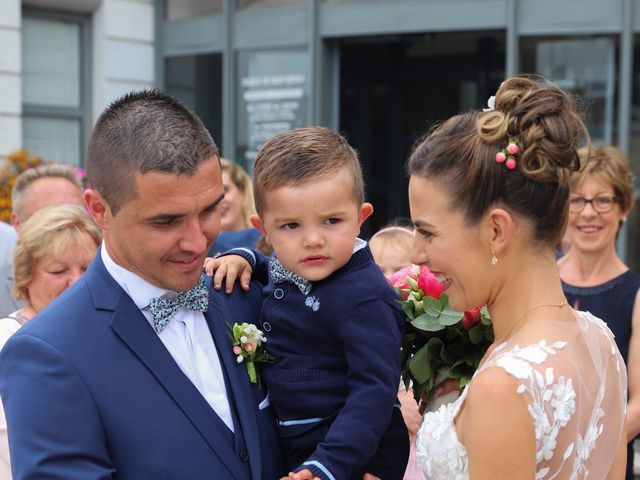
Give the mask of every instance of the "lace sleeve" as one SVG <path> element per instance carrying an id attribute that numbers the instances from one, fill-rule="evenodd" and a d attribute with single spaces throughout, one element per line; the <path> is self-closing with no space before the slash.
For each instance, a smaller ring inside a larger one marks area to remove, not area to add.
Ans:
<path id="1" fill-rule="evenodd" d="M 524 346 L 506 344 L 496 351 L 486 366 L 493 365 L 503 369 L 517 379 L 517 393 L 523 396 L 532 420 L 536 441 L 536 451 L 537 479 L 566 478 L 605 478 L 611 466 L 605 459 L 613 459 L 622 434 L 626 404 L 626 373 L 610 331 L 604 323 L 588 314 L 579 313 L 575 327 L 560 329 L 556 339 L 543 340 Z M 607 422 L 603 421 L 606 412 Z"/>

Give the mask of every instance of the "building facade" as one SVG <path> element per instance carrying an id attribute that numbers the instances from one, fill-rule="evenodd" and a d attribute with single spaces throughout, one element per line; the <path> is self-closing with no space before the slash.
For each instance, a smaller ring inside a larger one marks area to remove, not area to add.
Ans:
<path id="1" fill-rule="evenodd" d="M 521 72 L 541 74 L 583 99 L 583 111 L 594 142 L 615 143 L 628 153 L 636 173 L 640 177 L 640 60 L 640 0 L 367 0 L 22 0 L 4 0 L 0 23 L 0 75 L 0 154 L 18 146 L 39 147 L 45 156 L 81 164 L 85 139 L 95 118 L 110 101 L 129 89 L 159 85 L 197 110 L 225 155 L 250 169 L 258 147 L 273 134 L 298 126 L 322 124 L 341 131 L 360 152 L 367 185 L 367 197 L 377 207 L 365 235 L 391 220 L 408 216 L 404 163 L 412 144 L 435 122 L 464 109 L 483 107 L 505 76 Z M 640 208 L 634 209 L 619 238 L 620 253 L 635 269 L 640 269 Z"/>

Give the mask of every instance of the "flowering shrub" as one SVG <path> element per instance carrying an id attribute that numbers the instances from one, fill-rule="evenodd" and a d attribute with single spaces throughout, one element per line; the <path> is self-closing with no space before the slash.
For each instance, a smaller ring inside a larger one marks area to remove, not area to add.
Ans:
<path id="1" fill-rule="evenodd" d="M 450 308 L 445 289 L 426 266 L 421 268 L 417 267 L 408 267 L 399 271 L 390 278 L 391 284 L 397 289 L 402 309 L 406 318 L 405 333 L 401 353 L 402 378 L 406 388 L 413 384 L 414 397 L 418 403 L 425 392 L 432 399 L 436 383 L 436 377 L 440 371 L 446 371 L 447 377 L 459 380 L 461 389 L 469 382 L 485 352 L 494 339 L 490 316 L 486 307 L 478 308 L 461 313 Z"/>
<path id="2" fill-rule="evenodd" d="M 11 191 L 19 174 L 26 170 L 36 167 L 45 163 L 40 156 L 32 156 L 26 149 L 20 149 L 8 155 L 4 165 L 0 165 L 0 221 L 9 222 L 12 210 L 11 199 Z"/>
<path id="3" fill-rule="evenodd" d="M 0 221 L 9 222 L 12 210 L 11 197 L 12 189 L 18 176 L 24 171 L 52 162 L 43 160 L 39 155 L 32 155 L 25 149 L 20 149 L 8 155 L 4 164 L 0 163 Z M 87 182 L 85 168 L 73 167 L 74 170 L 80 181 L 83 188 L 89 186 Z"/>

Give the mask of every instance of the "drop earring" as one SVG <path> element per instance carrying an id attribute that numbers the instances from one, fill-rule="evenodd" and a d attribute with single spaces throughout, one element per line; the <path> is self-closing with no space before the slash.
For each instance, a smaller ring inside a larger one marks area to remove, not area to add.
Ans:
<path id="1" fill-rule="evenodd" d="M 491 263 L 492 266 L 496 266 L 498 262 L 498 260 L 495 254 L 495 253 L 492 252 Z"/>

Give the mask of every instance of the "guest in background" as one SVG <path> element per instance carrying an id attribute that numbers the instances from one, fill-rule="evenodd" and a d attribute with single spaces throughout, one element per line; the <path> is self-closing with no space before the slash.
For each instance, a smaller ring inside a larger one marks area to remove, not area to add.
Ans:
<path id="1" fill-rule="evenodd" d="M 224 200 L 220 203 L 221 231 L 211 248 L 209 254 L 213 256 L 230 249 L 240 247 L 255 248 L 261 233 L 251 225 L 250 218 L 255 212 L 254 198 L 251 178 L 241 166 L 227 159 L 220 159 L 224 192 Z"/>
<path id="2" fill-rule="evenodd" d="M 370 238 L 369 245 L 375 261 L 382 270 L 386 278 L 390 278 L 392 274 L 411 264 L 410 255 L 414 237 L 413 229 L 395 225 L 391 225 L 381 229 Z M 401 411 L 409 432 L 410 446 L 410 452 L 406 470 L 404 476 L 404 480 L 423 480 L 424 476 L 416 461 L 415 438 L 422 418 L 418 405 L 414 399 L 412 389 L 407 390 L 401 382 L 398 397 L 401 403 Z"/>
<path id="3" fill-rule="evenodd" d="M 57 204 L 69 204 L 84 205 L 82 198 L 81 183 L 73 167 L 59 164 L 48 164 L 24 171 L 17 178 L 12 190 L 12 207 L 11 222 L 19 237 L 22 224 L 28 220 L 35 212 L 48 205 Z M 11 262 L 4 266 L 0 266 L 0 316 L 4 316 L 22 307 L 23 303 L 13 297 L 12 290 L 13 283 Z"/>
<path id="4" fill-rule="evenodd" d="M 392 274 L 411 264 L 410 258 L 410 254 L 414 237 L 413 229 L 391 225 L 383 228 L 374 234 L 369 241 L 369 245 L 375 260 L 384 273 L 385 277 L 390 278 Z"/>
<path id="5" fill-rule="evenodd" d="M 0 319 L 0 350 L 9 337 L 71 285 L 82 275 L 93 259 L 101 241 L 101 235 L 91 218 L 82 207 L 75 205 L 54 205 L 42 208 L 22 224 L 21 233 L 16 247 L 13 265 L 14 273 L 14 288 L 16 298 L 26 301 L 26 306 Z M 4 410 L 0 407 L 0 479 L 11 480 L 11 475 L 6 420 L 4 416 Z"/>
<path id="6" fill-rule="evenodd" d="M 574 308 L 589 312 L 605 321 L 614 334 L 616 342 L 627 366 L 629 387 L 626 425 L 628 442 L 626 480 L 633 480 L 633 440 L 640 432 L 640 275 L 630 269 L 621 259 L 615 249 L 616 240 L 620 229 L 634 204 L 634 179 L 628 160 L 617 147 L 601 145 L 579 151 L 581 169 L 573 174 L 569 204 L 569 217 L 566 235 L 572 246 L 558 262 L 564 292 L 569 302 Z"/>

